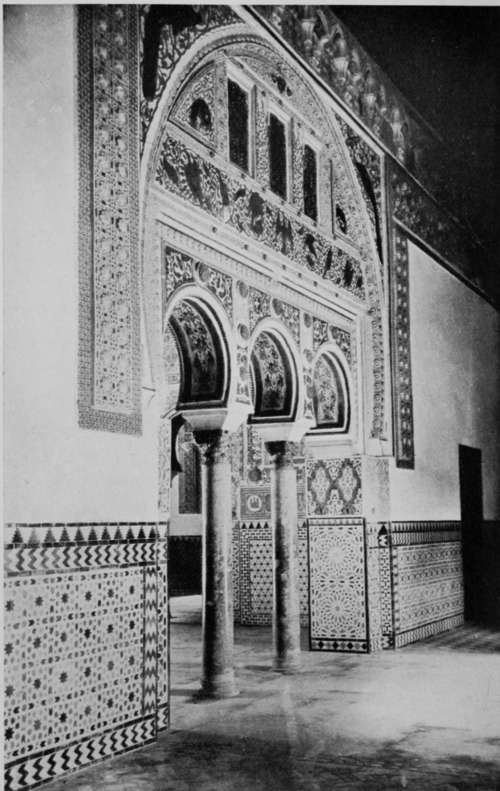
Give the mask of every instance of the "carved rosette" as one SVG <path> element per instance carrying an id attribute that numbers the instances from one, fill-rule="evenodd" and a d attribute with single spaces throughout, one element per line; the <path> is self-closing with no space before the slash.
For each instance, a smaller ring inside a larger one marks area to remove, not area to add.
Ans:
<path id="1" fill-rule="evenodd" d="M 211 466 L 225 463 L 230 464 L 232 448 L 231 441 L 231 433 L 219 430 L 197 430 L 193 432 L 194 439 L 200 450 L 201 460 L 204 465 Z"/>

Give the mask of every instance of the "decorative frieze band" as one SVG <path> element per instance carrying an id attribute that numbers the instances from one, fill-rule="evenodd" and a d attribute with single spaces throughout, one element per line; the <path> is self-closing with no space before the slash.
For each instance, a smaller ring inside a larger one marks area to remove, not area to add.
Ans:
<path id="1" fill-rule="evenodd" d="M 408 245 L 406 237 L 398 227 L 394 227 L 392 242 L 391 279 L 391 341 L 394 437 L 396 463 L 398 467 L 414 468 L 413 411 L 410 334 L 409 262 L 408 257 Z"/>
<path id="2" fill-rule="evenodd" d="M 388 170 L 387 185 L 393 218 L 411 234 L 449 269 L 454 274 L 490 300 L 500 300 L 500 291 L 496 274 L 485 258 L 484 252 L 475 239 L 464 226 L 426 193 L 413 178 L 395 163 L 388 160 Z"/>
<path id="3" fill-rule="evenodd" d="M 137 68 L 138 48 L 137 7 L 121 5 L 78 8 L 79 203 L 79 423 L 81 427 L 135 434 L 141 433 L 140 392 L 140 339 L 138 221 L 139 217 L 138 144 L 138 99 Z"/>
<path id="4" fill-rule="evenodd" d="M 330 8 L 326 6 L 256 6 L 254 13 L 269 23 L 272 30 L 288 43 L 297 54 L 375 138 L 407 171 L 415 176 L 437 199 L 465 214 L 467 207 L 461 196 L 461 184 L 450 178 L 451 158 L 436 135 L 414 112 L 406 100 Z"/>
<path id="5" fill-rule="evenodd" d="M 264 198 L 259 193 L 247 188 L 193 151 L 189 150 L 183 141 L 167 136 L 164 142 L 155 181 L 167 190 L 229 224 L 239 232 L 265 244 L 276 252 L 286 256 L 298 264 L 335 284 L 361 300 L 366 297 L 363 271 L 360 262 L 350 256 L 342 249 L 333 245 L 322 235 L 311 230 Z"/>
<path id="6" fill-rule="evenodd" d="M 414 544 L 422 544 L 440 542 L 455 542 L 461 540 L 461 521 L 420 521 L 418 522 L 392 522 L 390 526 L 392 546 L 400 546 Z"/>

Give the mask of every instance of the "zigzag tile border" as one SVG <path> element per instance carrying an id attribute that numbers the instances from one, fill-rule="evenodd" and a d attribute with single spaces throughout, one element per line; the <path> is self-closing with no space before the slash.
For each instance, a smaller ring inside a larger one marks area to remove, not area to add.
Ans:
<path id="1" fill-rule="evenodd" d="M 105 523 L 107 524 L 84 524 L 6 525 L 4 533 L 5 546 L 4 561 L 6 576 L 28 573 L 38 573 L 49 574 L 73 570 L 83 570 L 107 567 L 157 564 L 157 541 L 164 552 L 166 524 L 141 523 L 129 524 Z"/>
<path id="2" fill-rule="evenodd" d="M 157 599 L 158 593 L 157 568 L 148 566 L 144 570 L 144 649 L 143 672 L 143 714 L 148 715 L 155 711 L 157 703 L 157 669 L 158 629 L 158 608 Z"/>
<path id="3" fill-rule="evenodd" d="M 168 703 L 165 703 L 158 707 L 157 714 L 157 730 L 160 731 L 164 730 L 168 728 L 170 724 L 170 707 Z"/>
<path id="4" fill-rule="evenodd" d="M 34 788 L 65 773 L 74 771 L 94 762 L 131 750 L 155 740 L 157 731 L 155 715 L 147 718 L 130 722 L 94 737 L 24 759 L 7 765 L 5 769 L 5 791 L 20 791 L 21 789 Z"/>

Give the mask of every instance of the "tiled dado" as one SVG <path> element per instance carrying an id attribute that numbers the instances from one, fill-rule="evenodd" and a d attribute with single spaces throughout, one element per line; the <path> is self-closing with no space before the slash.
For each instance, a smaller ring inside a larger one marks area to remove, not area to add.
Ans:
<path id="1" fill-rule="evenodd" d="M 392 522 L 391 527 L 391 548 L 395 646 L 399 647 L 460 625 L 464 619 L 463 578 L 462 561 L 461 522 Z"/>
<path id="2" fill-rule="evenodd" d="M 272 527 L 268 521 L 238 522 L 233 529 L 233 585 L 236 620 L 243 625 L 269 625 L 272 621 L 273 591 L 273 544 Z M 308 596 L 309 592 L 307 558 L 307 521 L 299 519 L 297 534 L 297 555 L 300 596 L 300 617 L 303 625 L 307 625 L 309 614 Z"/>
<path id="3" fill-rule="evenodd" d="M 5 735 L 6 790 L 29 788 L 100 759 L 131 749 L 154 739 L 159 728 L 168 725 L 168 659 L 167 556 L 166 525 L 157 523 L 125 524 L 7 525 L 5 529 Z"/>

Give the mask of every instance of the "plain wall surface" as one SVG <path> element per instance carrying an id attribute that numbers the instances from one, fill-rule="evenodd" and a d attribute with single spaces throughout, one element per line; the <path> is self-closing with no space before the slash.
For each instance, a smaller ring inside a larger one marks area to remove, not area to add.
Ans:
<path id="1" fill-rule="evenodd" d="M 157 519 L 157 482 L 156 417 L 152 404 L 145 411 L 142 438 L 79 429 L 77 422 L 78 320 L 76 58 L 76 21 L 75 6 L 27 6 L 6 7 L 4 31 L 4 384 L 4 521 L 42 522 L 51 521 L 140 521 Z"/>
<path id="2" fill-rule="evenodd" d="M 458 444 L 482 449 L 483 508 L 485 520 L 500 517 L 500 314 L 487 302 L 459 281 L 419 248 L 410 243 L 410 303 L 411 351 L 414 418 L 415 470 L 391 469 L 391 512 L 393 520 L 460 520 Z"/>

